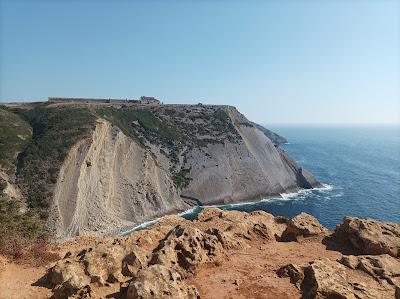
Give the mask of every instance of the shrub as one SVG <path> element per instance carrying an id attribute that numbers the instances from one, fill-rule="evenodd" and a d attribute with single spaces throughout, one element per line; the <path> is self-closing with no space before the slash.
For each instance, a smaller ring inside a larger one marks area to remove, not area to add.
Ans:
<path id="1" fill-rule="evenodd" d="M 184 168 L 177 172 L 173 173 L 172 179 L 174 183 L 177 188 L 181 189 L 188 186 L 188 185 L 192 179 L 192 178 L 186 176 L 190 171 L 190 169 L 184 169 Z"/>

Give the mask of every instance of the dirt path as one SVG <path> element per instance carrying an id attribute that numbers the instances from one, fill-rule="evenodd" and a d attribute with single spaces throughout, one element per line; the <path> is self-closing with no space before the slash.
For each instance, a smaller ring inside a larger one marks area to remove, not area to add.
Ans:
<path id="1" fill-rule="evenodd" d="M 327 250 L 319 238 L 304 240 L 298 243 L 292 242 L 255 243 L 249 248 L 230 252 L 229 260 L 225 261 L 221 266 L 206 266 L 202 267 L 197 271 L 196 275 L 187 280 L 189 284 L 193 284 L 197 287 L 202 298 L 212 299 L 249 298 L 261 299 L 300 298 L 300 292 L 288 279 L 278 278 L 275 272 L 277 269 L 289 263 L 305 264 L 319 258 L 325 257 L 334 260 L 338 259 L 341 255 L 339 252 Z"/>
<path id="2" fill-rule="evenodd" d="M 39 299 L 51 297 L 51 290 L 44 287 L 34 286 L 33 284 L 44 275 L 46 271 L 46 267 L 35 267 L 24 265 L 20 265 L 6 261 L 4 258 L 0 257 L 0 299 Z"/>

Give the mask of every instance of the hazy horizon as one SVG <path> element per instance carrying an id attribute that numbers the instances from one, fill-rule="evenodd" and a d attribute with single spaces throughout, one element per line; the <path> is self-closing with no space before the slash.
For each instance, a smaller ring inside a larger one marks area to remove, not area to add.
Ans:
<path id="1" fill-rule="evenodd" d="M 254 1 L 250 2 L 232 1 L 172 1 L 167 3 L 159 1 L 114 1 L 16 1 L 0 0 L 0 102 L 45 100 L 50 96 L 108 98 L 137 98 L 143 95 L 155 96 L 165 103 L 182 103 L 227 104 L 235 106 L 251 120 L 268 125 L 299 125 L 400 124 L 400 1 L 379 1 Z"/>

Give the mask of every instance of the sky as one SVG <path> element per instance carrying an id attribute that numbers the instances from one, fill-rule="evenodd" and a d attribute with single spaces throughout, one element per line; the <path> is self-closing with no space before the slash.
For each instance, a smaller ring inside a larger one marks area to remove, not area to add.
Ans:
<path id="1" fill-rule="evenodd" d="M 0 0 L 0 102 L 46 100 L 48 96 L 107 98 L 137 98 L 142 95 L 155 96 L 165 103 L 201 103 L 234 105 L 251 120 L 268 124 L 400 123 L 400 0 L 349 0 L 315 1 L 311 0 L 263 1 L 152 1 L 100 1 Z"/>

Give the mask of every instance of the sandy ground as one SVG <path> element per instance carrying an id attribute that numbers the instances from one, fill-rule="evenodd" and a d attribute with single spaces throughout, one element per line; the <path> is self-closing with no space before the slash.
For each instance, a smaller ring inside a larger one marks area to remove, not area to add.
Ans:
<path id="1" fill-rule="evenodd" d="M 44 287 L 34 286 L 35 282 L 46 273 L 46 267 L 40 267 L 38 268 L 26 265 L 20 265 L 6 261 L 5 258 L 1 257 L 0 264 L 0 299 L 16 298 L 25 299 L 32 298 L 36 299 L 43 298 L 47 298 L 51 296 L 51 290 Z"/>
<path id="2" fill-rule="evenodd" d="M 319 238 L 303 240 L 299 243 L 295 242 L 283 243 L 285 242 L 262 243 L 258 242 L 253 244 L 251 248 L 234 251 L 231 252 L 229 260 L 224 262 L 221 266 L 206 266 L 202 267 L 197 271 L 196 275 L 187 280 L 189 283 L 195 285 L 198 289 L 202 297 L 211 299 L 250 298 L 261 299 L 300 298 L 300 294 L 298 289 L 294 285 L 290 283 L 289 278 L 278 278 L 275 271 L 288 263 L 305 264 L 319 258 L 325 257 L 334 260 L 340 258 L 341 254 L 339 252 L 327 250 Z"/>
<path id="3" fill-rule="evenodd" d="M 0 299 L 36 299 L 49 298 L 52 294 L 51 289 L 42 285 L 39 281 L 45 274 L 48 268 L 52 267 L 54 263 L 39 267 L 32 266 L 28 264 L 21 264 L 8 261 L 6 258 L 0 255 Z M 78 237 L 63 244 L 56 247 L 56 250 L 62 258 L 67 251 L 77 251 L 90 246 L 95 246 L 96 244 L 102 238 L 94 237 Z"/>

